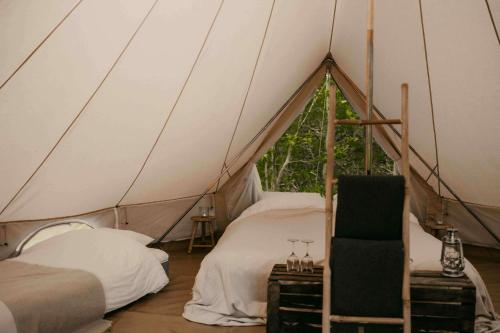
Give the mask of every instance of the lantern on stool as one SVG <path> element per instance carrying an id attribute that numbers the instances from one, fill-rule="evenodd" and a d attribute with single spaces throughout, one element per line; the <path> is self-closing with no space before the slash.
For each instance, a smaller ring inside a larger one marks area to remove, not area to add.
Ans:
<path id="1" fill-rule="evenodd" d="M 453 228 L 448 228 L 447 233 L 442 239 L 442 244 L 441 263 L 443 268 L 442 275 L 449 277 L 459 277 L 463 276 L 463 272 L 465 265 L 463 253 L 462 243 L 460 239 L 456 236 L 457 229 Z"/>
<path id="2" fill-rule="evenodd" d="M 211 210 L 213 207 L 212 200 L 212 196 L 210 195 L 205 195 L 199 202 L 199 215 L 203 217 L 209 217 L 211 214 Z"/>

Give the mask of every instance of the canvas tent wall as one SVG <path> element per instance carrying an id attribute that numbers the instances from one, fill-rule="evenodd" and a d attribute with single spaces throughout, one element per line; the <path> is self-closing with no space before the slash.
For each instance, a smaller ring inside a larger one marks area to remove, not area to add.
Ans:
<path id="1" fill-rule="evenodd" d="M 203 193 L 221 191 L 230 202 L 228 181 L 249 161 L 254 161 L 263 147 L 273 142 L 269 132 L 283 132 L 288 121 L 278 121 L 283 114 L 296 115 L 300 110 L 285 109 L 331 51 L 337 67 L 362 93 L 366 2 L 362 0 L 264 0 L 254 1 L 232 0 L 63 1 L 5 0 L 0 1 L 0 204 L 0 234 L 15 235 L 14 226 L 29 229 L 40 220 L 92 213 L 113 214 L 113 207 L 119 207 L 121 222 L 126 211 L 138 221 L 124 226 L 157 236 L 186 213 Z M 388 0 L 375 2 L 375 107 L 387 118 L 399 113 L 399 84 L 407 81 L 410 86 L 412 165 L 415 171 L 434 191 L 449 199 L 448 218 L 460 228 L 466 241 L 498 247 L 500 204 L 500 43 L 498 37 L 500 9 L 499 0 L 473 1 Z M 450 189 L 474 211 L 476 218 L 462 208 Z M 385 129 L 393 141 L 399 140 L 395 131 Z M 449 189 L 437 180 L 439 175 Z"/>

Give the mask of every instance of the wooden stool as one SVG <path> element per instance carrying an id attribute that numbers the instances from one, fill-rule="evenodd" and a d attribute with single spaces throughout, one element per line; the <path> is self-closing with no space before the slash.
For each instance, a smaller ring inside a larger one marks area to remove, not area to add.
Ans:
<path id="1" fill-rule="evenodd" d="M 193 222 L 191 237 L 188 250 L 188 254 L 192 253 L 192 248 L 197 247 L 215 247 L 214 228 L 215 216 L 194 216 L 190 218 Z M 202 243 L 195 244 L 194 242 L 199 223 L 201 224 L 202 230 L 201 236 L 202 240 Z M 206 224 L 208 224 L 210 237 L 211 237 L 211 243 L 205 243 L 206 228 Z"/>

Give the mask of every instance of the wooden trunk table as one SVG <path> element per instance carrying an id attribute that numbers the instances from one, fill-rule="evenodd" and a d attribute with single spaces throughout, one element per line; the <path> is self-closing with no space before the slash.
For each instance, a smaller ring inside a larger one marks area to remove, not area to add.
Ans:
<path id="1" fill-rule="evenodd" d="M 474 332 L 475 306 L 475 286 L 466 276 L 459 278 L 450 278 L 442 277 L 439 272 L 417 271 L 411 273 L 411 296 L 412 332 Z M 288 273 L 284 264 L 276 264 L 273 269 L 268 281 L 267 326 L 267 333 L 321 332 L 322 304 L 322 275 L 323 271 L 322 266 L 314 266 L 314 274 L 306 273 Z M 365 332 L 384 332 L 379 326 L 366 327 Z M 332 332 L 350 332 L 349 327 L 340 329 L 332 329 Z"/>

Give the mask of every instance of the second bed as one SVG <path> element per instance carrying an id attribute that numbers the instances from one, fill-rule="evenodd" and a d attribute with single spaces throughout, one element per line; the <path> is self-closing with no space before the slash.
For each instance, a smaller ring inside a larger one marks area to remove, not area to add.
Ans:
<path id="1" fill-rule="evenodd" d="M 285 263 L 292 250 L 291 244 L 286 240 L 292 238 L 314 240 L 309 246 L 309 253 L 317 264 L 321 264 L 324 256 L 324 199 L 314 193 L 268 193 L 264 194 L 263 199 L 244 211 L 239 218 L 230 224 L 214 249 L 204 258 L 194 284 L 192 300 L 186 304 L 183 315 L 188 320 L 206 324 L 228 326 L 260 325 L 266 323 L 266 314 L 267 280 L 274 264 Z M 440 260 L 441 242 L 424 231 L 415 217 L 410 217 L 410 270 L 441 270 Z M 466 262 L 465 272 L 476 286 L 477 293 L 476 312 L 476 325 L 492 326 L 492 321 L 498 320 L 483 280 L 470 262 Z M 305 245 L 298 243 L 295 250 L 299 258 L 305 255 Z"/>

